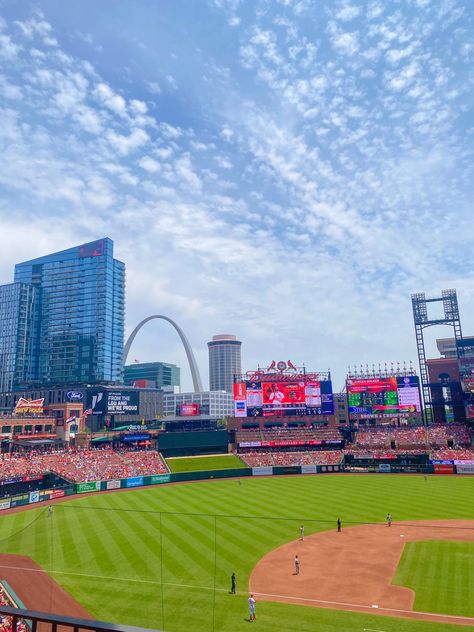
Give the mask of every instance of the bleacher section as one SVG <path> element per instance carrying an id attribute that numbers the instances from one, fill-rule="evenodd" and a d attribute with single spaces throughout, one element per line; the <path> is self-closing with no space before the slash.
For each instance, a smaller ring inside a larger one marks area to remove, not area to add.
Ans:
<path id="1" fill-rule="evenodd" d="M 284 452 L 280 451 L 264 452 L 251 452 L 239 455 L 242 460 L 250 467 L 271 466 L 315 465 L 339 465 L 343 457 L 343 452 L 339 450 L 337 451 L 300 451 Z"/>
<path id="2" fill-rule="evenodd" d="M 111 449 L 85 449 L 76 451 L 59 451 L 52 453 L 30 453 L 26 455 L 4 455 L 0 468 L 0 476 L 2 480 L 9 479 L 19 476 L 30 476 L 50 471 L 73 482 L 85 482 L 99 480 L 106 480 L 153 474 L 160 474 L 169 472 L 160 454 L 153 450 L 130 451 L 130 450 L 115 451 Z"/>
<path id="3" fill-rule="evenodd" d="M 448 441 L 452 442 L 454 448 L 468 447 L 471 443 L 469 428 L 461 424 L 449 424 L 447 425 L 437 425 L 425 427 L 421 426 L 411 427 L 400 427 L 380 426 L 367 429 L 361 429 L 356 433 L 355 447 L 371 447 L 392 448 L 392 441 L 397 449 L 408 449 L 412 450 L 418 448 L 422 450 L 444 447 L 448 448 Z"/>

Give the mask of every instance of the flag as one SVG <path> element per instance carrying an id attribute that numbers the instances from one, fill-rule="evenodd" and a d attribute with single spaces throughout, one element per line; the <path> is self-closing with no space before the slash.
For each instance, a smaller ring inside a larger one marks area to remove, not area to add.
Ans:
<path id="1" fill-rule="evenodd" d="M 83 417 L 86 417 L 92 414 L 92 408 L 87 408 L 89 409 L 84 410 L 83 415 Z"/>
<path id="2" fill-rule="evenodd" d="M 75 421 L 76 421 L 76 417 L 74 416 L 72 416 L 67 419 L 66 420 L 65 422 L 66 424 L 71 423 Z"/>

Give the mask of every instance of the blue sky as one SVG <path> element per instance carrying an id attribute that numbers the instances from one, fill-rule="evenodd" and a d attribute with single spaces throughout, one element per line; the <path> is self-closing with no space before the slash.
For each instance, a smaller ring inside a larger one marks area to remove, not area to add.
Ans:
<path id="1" fill-rule="evenodd" d="M 217 333 L 234 333 L 242 340 L 244 369 L 282 359 L 317 370 L 332 369 L 336 388 L 341 386 L 348 365 L 416 360 L 410 298 L 412 292 L 438 293 L 442 288 L 457 287 L 465 333 L 474 333 L 473 239 L 472 218 L 473 76 L 472 3 L 459 0 L 414 0 L 354 2 L 295 0 L 159 0 L 0 2 L 0 282 L 11 282 L 14 263 L 107 235 L 115 241 L 115 256 L 127 263 L 127 333 L 142 317 L 159 312 L 177 320 L 194 347 L 205 383 L 207 379 L 207 340 Z M 177 335 L 163 322 L 152 322 L 138 337 L 130 355 L 142 361 L 159 359 L 180 364 L 185 388 L 191 384 Z"/>

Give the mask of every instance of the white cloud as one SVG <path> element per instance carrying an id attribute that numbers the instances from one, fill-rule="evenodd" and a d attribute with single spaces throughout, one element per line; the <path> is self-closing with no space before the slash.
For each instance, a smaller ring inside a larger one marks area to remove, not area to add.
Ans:
<path id="1" fill-rule="evenodd" d="M 135 127 L 128 136 L 109 131 L 107 137 L 111 145 L 122 155 L 126 155 L 142 146 L 143 145 L 148 142 L 149 138 L 148 134 L 142 129 Z"/>
<path id="2" fill-rule="evenodd" d="M 133 112 L 140 114 L 146 114 L 148 110 L 146 103 L 142 101 L 136 99 L 132 99 L 130 102 L 130 107 Z"/>
<path id="3" fill-rule="evenodd" d="M 350 21 L 360 15 L 361 11 L 361 7 L 359 6 L 349 4 L 345 4 L 341 9 L 337 11 L 335 15 L 336 19 L 340 20 L 345 22 Z"/>
<path id="4" fill-rule="evenodd" d="M 332 44 L 336 51 L 342 54 L 347 55 L 353 55 L 357 52 L 359 48 L 359 44 L 358 37 L 357 33 L 344 32 L 335 34 L 332 39 Z"/>
<path id="5" fill-rule="evenodd" d="M 141 168 L 150 173 L 156 173 L 161 170 L 161 166 L 159 162 L 149 156 L 143 156 L 138 162 Z"/>
<path id="6" fill-rule="evenodd" d="M 126 101 L 122 96 L 117 94 L 105 83 L 99 83 L 95 89 L 95 94 L 99 101 L 115 113 L 121 116 L 125 116 L 127 114 Z"/>
<path id="7" fill-rule="evenodd" d="M 0 75 L 0 93 L 4 98 L 8 99 L 12 99 L 14 100 L 22 98 L 22 91 L 20 87 L 9 82 L 4 76 Z"/>
<path id="8" fill-rule="evenodd" d="M 13 60 L 17 55 L 21 49 L 21 45 L 15 44 L 9 35 L 4 35 L 0 34 L 0 57 L 9 61 Z"/>

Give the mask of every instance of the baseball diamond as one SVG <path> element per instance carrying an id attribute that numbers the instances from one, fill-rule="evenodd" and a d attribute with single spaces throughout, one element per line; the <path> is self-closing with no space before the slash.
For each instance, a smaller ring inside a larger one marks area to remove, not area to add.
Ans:
<path id="1" fill-rule="evenodd" d="M 144 489 L 89 495 L 74 500 L 58 499 L 51 514 L 45 506 L 3 514 L 0 520 L 0 575 L 7 580 L 27 607 L 59 610 L 82 612 L 85 617 L 179 632 L 190 629 L 198 631 L 245 629 L 248 624 L 247 600 L 251 589 L 257 602 L 255 624 L 262 630 L 347 630 L 380 629 L 386 632 L 454 630 L 453 625 L 473 628 L 474 581 L 472 577 L 473 547 L 465 549 L 455 563 L 439 554 L 441 567 L 415 589 L 394 585 L 394 578 L 406 541 L 472 543 L 474 539 L 472 500 L 474 481 L 472 477 L 430 477 L 428 485 L 423 476 L 343 475 L 249 478 L 238 484 L 236 480 L 218 480 L 186 484 L 173 484 Z M 424 620 L 417 619 L 417 599 L 436 589 L 436 602 L 425 611 Z M 301 562 L 299 576 L 293 576 L 293 560 L 296 552 Z M 236 572 L 237 594 L 229 594 L 231 573 Z M 394 521 L 388 530 L 384 518 L 389 509 Z M 420 552 L 409 550 L 413 567 Z M 342 532 L 337 532 L 337 517 L 342 521 Z M 302 524 L 305 531 L 304 542 L 299 539 Z M 401 575 L 406 580 L 406 564 Z"/>

